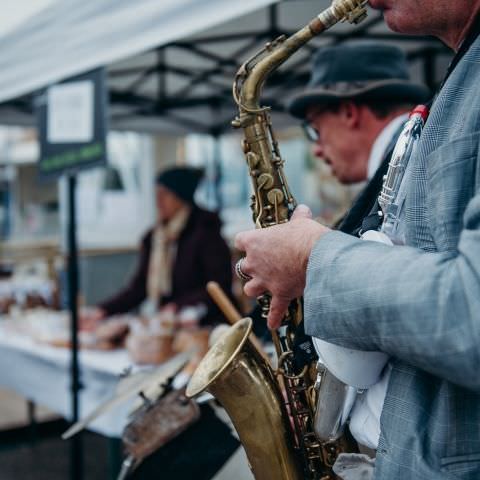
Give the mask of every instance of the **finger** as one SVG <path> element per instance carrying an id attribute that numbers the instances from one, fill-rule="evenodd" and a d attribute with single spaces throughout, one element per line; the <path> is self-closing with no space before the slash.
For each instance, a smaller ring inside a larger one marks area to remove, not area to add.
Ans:
<path id="1" fill-rule="evenodd" d="M 289 305 L 290 300 L 283 297 L 273 296 L 271 300 L 270 308 L 267 320 L 268 327 L 273 330 L 279 328 L 281 324 Z"/>
<path id="2" fill-rule="evenodd" d="M 250 263 L 247 257 L 246 256 L 241 259 L 241 270 L 244 274 L 249 276 L 252 277 L 254 276 L 254 271 L 253 267 Z"/>
<path id="3" fill-rule="evenodd" d="M 244 251 L 244 243 L 245 245 L 244 236 L 244 232 L 243 232 L 236 234 L 234 240 L 234 244 L 235 248 L 241 251 Z"/>
<path id="4" fill-rule="evenodd" d="M 235 236 L 234 243 L 235 248 L 236 248 L 241 251 L 245 251 L 251 231 L 242 231 L 244 232 L 240 232 Z"/>
<path id="5" fill-rule="evenodd" d="M 293 220 L 301 218 L 306 218 L 311 219 L 313 215 L 309 207 L 303 204 L 299 204 L 296 208 L 292 215 L 291 220 Z"/>
<path id="6" fill-rule="evenodd" d="M 256 298 L 264 293 L 266 290 L 265 286 L 258 280 L 254 278 L 250 280 L 245 284 L 243 289 L 245 294 L 250 297 Z"/>

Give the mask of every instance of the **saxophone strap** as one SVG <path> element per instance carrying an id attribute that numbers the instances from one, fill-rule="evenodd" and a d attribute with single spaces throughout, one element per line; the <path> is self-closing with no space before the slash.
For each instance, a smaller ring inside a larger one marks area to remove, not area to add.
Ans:
<path id="1" fill-rule="evenodd" d="M 354 231 L 345 233 L 350 233 L 356 236 L 361 236 L 362 233 L 371 230 L 377 230 L 380 228 L 383 218 L 379 215 L 380 209 L 378 202 L 378 196 L 382 187 L 383 179 L 387 172 L 389 164 L 395 148 L 397 140 L 403 129 L 404 125 L 402 123 L 393 136 L 385 151 L 384 160 L 365 190 L 368 194 L 370 198 L 374 198 L 375 200 L 372 207 L 367 211 L 361 220 L 360 227 Z"/>
<path id="2" fill-rule="evenodd" d="M 387 171 L 390 158 L 393 148 L 392 148 L 384 158 L 381 164 L 374 175 L 366 186 L 356 198 L 348 211 L 336 226 L 338 230 L 358 237 L 358 232 L 363 229 L 363 219 L 371 213 L 379 193 L 382 186 L 383 178 Z"/>
<path id="3" fill-rule="evenodd" d="M 312 362 L 317 361 L 318 357 L 312 341 L 311 337 L 305 333 L 304 324 L 303 320 L 297 327 L 295 331 L 294 338 L 293 346 L 294 360 L 297 371 L 301 371 L 304 367 Z"/>
<path id="4" fill-rule="evenodd" d="M 372 231 L 380 231 L 384 220 L 382 209 L 380 205 L 380 196 L 377 195 L 375 203 L 371 211 L 363 220 L 361 230 L 357 233 L 361 237 L 365 232 Z M 402 141 L 401 137 L 403 136 L 402 131 L 408 126 L 408 121 L 401 126 L 392 139 L 387 150 L 388 166 L 387 172 L 384 177 L 384 181 L 378 193 L 383 190 L 389 174 L 390 163 L 397 147 L 397 144 Z M 400 209 L 406 197 L 406 176 L 404 176 L 400 183 L 400 187 L 395 197 L 395 202 Z M 424 114 L 428 117 L 429 109 L 426 105 L 419 105 L 413 109 L 410 115 L 417 114 L 421 111 L 426 113 Z M 411 151 L 404 164 L 404 168 L 407 168 L 411 154 Z"/>

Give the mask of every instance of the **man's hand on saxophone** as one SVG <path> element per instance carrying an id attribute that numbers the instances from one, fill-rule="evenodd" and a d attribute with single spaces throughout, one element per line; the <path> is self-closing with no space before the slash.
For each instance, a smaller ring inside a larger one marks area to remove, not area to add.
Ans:
<path id="1" fill-rule="evenodd" d="M 263 229 L 240 232 L 235 239 L 235 247 L 246 253 L 241 265 L 242 273 L 252 278 L 244 284 L 244 293 L 251 297 L 257 297 L 266 292 L 270 293 L 272 297 L 268 320 L 268 328 L 275 329 L 279 327 L 290 302 L 294 299 L 302 296 L 305 285 L 306 273 L 309 256 L 315 242 L 331 230 L 313 220 L 310 209 L 304 205 L 299 205 L 288 223 Z"/>

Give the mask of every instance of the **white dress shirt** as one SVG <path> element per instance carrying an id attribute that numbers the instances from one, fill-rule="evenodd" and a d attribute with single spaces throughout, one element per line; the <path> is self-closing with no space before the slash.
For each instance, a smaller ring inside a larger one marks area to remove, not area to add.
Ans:
<path id="1" fill-rule="evenodd" d="M 386 150 L 390 144 L 394 136 L 400 128 L 402 124 L 408 120 L 409 114 L 407 113 L 394 118 L 391 122 L 387 124 L 377 137 L 372 147 L 368 161 L 367 174 L 367 179 L 371 180 L 380 166 L 386 153 Z"/>

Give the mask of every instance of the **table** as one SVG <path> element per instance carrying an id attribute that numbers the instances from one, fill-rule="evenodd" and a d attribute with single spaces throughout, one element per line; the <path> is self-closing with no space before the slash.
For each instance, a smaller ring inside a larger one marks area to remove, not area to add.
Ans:
<path id="1" fill-rule="evenodd" d="M 42 405 L 67 419 L 71 418 L 71 369 L 70 365 L 71 357 L 70 349 L 54 347 L 36 342 L 28 337 L 6 330 L 0 320 L 0 386 L 18 393 L 34 403 Z M 84 417 L 102 402 L 111 397 L 119 380 L 119 375 L 132 364 L 125 349 L 108 351 L 81 350 L 79 355 L 82 389 L 80 393 L 80 418 Z M 120 437 L 133 401 L 132 400 L 114 408 L 94 421 L 88 429 L 109 437 Z"/>
<path id="2" fill-rule="evenodd" d="M 70 363 L 70 350 L 66 348 L 59 348 L 35 342 L 31 338 L 8 331 L 0 320 L 0 386 L 16 392 L 35 403 L 43 405 L 66 418 L 71 416 Z M 132 364 L 125 349 L 110 351 L 81 350 L 79 356 L 83 389 L 80 394 L 80 402 L 81 418 L 83 418 L 102 402 L 110 398 L 114 391 L 120 374 Z M 126 423 L 132 404 L 137 399 L 133 398 L 123 404 L 116 407 L 94 421 L 88 429 L 114 439 L 119 438 Z M 223 480 L 232 478 L 253 480 L 243 449 L 239 449 L 216 476 L 213 480 Z M 111 458 L 110 478 L 115 479 L 118 467 L 116 458 Z M 220 408 L 222 420 L 229 424 L 226 414 Z M 120 451 L 112 451 L 111 455 L 116 456 Z"/>

